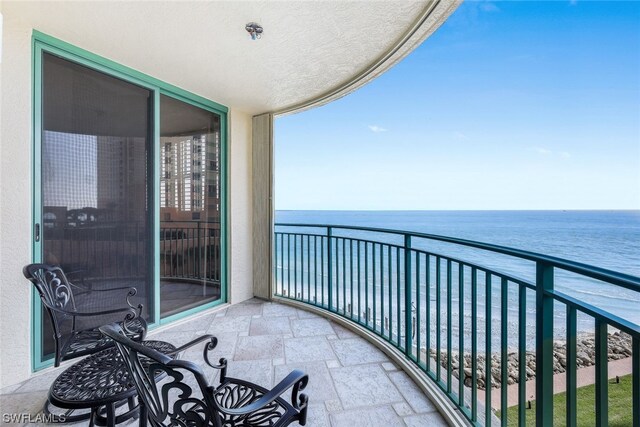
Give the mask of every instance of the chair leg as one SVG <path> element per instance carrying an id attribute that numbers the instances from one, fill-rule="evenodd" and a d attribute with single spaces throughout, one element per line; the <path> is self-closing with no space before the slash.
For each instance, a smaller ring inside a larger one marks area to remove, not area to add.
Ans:
<path id="1" fill-rule="evenodd" d="M 148 412 L 146 407 L 140 398 L 139 400 L 140 415 L 139 422 L 139 427 L 145 427 L 147 426 L 147 422 Z"/>
<path id="2" fill-rule="evenodd" d="M 82 412 L 79 414 L 77 413 L 84 410 L 82 409 L 69 409 L 61 408 L 57 407 L 51 403 L 48 397 L 43 407 L 43 414 L 49 415 L 60 414 L 60 410 L 64 410 L 64 421 L 58 421 L 59 424 L 69 424 L 76 423 L 82 421 L 89 421 L 92 415 L 91 412 Z M 59 411 L 52 412 L 51 408 L 57 408 Z"/>
<path id="3" fill-rule="evenodd" d="M 135 407 L 135 397 L 131 396 L 133 397 L 129 397 L 127 400 L 129 408 L 129 410 L 134 409 Z"/>
<path id="4" fill-rule="evenodd" d="M 115 408 L 115 403 L 111 403 L 106 405 L 106 426 L 109 427 L 115 427 L 116 423 Z"/>
<path id="5" fill-rule="evenodd" d="M 305 426 L 307 422 L 307 410 L 308 408 L 306 404 L 305 405 L 300 412 L 299 424 L 302 426 Z"/>

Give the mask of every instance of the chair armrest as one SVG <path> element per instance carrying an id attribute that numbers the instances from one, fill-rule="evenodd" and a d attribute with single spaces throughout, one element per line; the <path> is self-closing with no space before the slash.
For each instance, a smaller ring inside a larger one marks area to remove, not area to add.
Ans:
<path id="1" fill-rule="evenodd" d="M 293 387 L 292 396 L 292 403 L 295 409 L 302 410 L 306 408 L 308 397 L 304 394 L 298 393 L 305 388 L 308 382 L 308 376 L 299 370 L 294 370 L 285 378 L 271 390 L 260 398 L 252 403 L 241 408 L 231 408 L 217 407 L 222 412 L 232 416 L 247 415 L 263 408 L 271 403 L 283 394 L 289 388 Z"/>
<path id="2" fill-rule="evenodd" d="M 216 337 L 212 335 L 203 335 L 181 346 L 170 352 L 165 354 L 172 356 L 177 354 L 191 347 L 204 341 L 209 341 L 205 347 L 205 357 L 208 349 L 212 349 L 216 346 L 218 341 Z"/>
<path id="3" fill-rule="evenodd" d="M 213 350 L 217 345 L 218 341 L 215 336 L 207 334 L 197 338 L 171 352 L 166 354 L 170 356 L 176 355 L 184 350 L 193 346 L 201 342 L 208 341 L 203 350 L 203 358 L 207 365 L 212 368 L 221 370 L 220 379 L 221 383 L 226 379 L 227 360 L 224 358 L 219 359 L 219 364 L 212 363 L 209 356 L 209 352 Z"/>
<path id="4" fill-rule="evenodd" d="M 76 288 L 86 292 L 108 292 L 115 291 L 126 290 L 129 292 L 133 292 L 132 296 L 133 295 L 137 294 L 137 290 L 135 287 L 129 286 L 118 287 L 106 289 L 90 289 L 84 286 L 71 282 L 69 282 L 69 284 Z"/>
<path id="5" fill-rule="evenodd" d="M 76 288 L 81 290 L 87 294 L 95 292 L 100 293 L 104 293 L 116 291 L 127 291 L 125 298 L 127 306 L 133 309 L 139 311 L 135 317 L 138 317 L 142 315 L 143 305 L 141 304 L 135 305 L 131 302 L 130 298 L 137 294 L 137 289 L 134 287 L 119 287 L 107 289 L 88 289 L 82 286 L 69 282 L 70 285 Z"/>
<path id="6" fill-rule="evenodd" d="M 82 291 L 88 293 L 98 292 L 103 293 L 115 291 L 120 291 L 127 290 L 127 296 L 133 296 L 137 294 L 137 290 L 135 287 L 129 286 L 118 287 L 105 289 L 98 289 L 88 288 L 85 286 L 79 285 L 75 283 L 69 281 L 68 284 Z"/>
<path id="7" fill-rule="evenodd" d="M 123 313 L 130 313 L 124 320 L 131 320 L 135 318 L 139 315 L 134 307 L 126 307 L 115 309 L 100 311 L 90 312 L 70 311 L 66 310 L 56 307 L 50 305 L 46 301 L 42 300 L 43 304 L 49 309 L 60 313 L 74 317 L 86 317 L 106 315 L 112 314 Z"/>
<path id="8" fill-rule="evenodd" d="M 212 368 L 217 369 L 221 371 L 220 376 L 220 381 L 221 385 L 226 379 L 227 373 L 227 359 L 225 358 L 220 358 L 219 360 L 219 364 L 214 364 L 210 361 L 207 353 L 208 349 L 205 349 L 204 355 L 205 363 Z"/>

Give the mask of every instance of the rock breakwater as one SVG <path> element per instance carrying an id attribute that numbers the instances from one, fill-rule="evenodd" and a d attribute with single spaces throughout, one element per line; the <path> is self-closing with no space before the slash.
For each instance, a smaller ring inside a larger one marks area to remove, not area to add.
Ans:
<path id="1" fill-rule="evenodd" d="M 624 332 L 615 332 L 608 335 L 608 361 L 623 359 L 632 355 L 632 337 Z M 585 334 L 577 337 L 576 342 L 576 365 L 578 369 L 595 365 L 595 338 L 593 334 Z M 567 364 L 566 355 L 566 342 L 554 342 L 554 359 L 553 364 L 554 374 L 565 373 Z M 507 385 L 519 383 L 519 354 L 514 351 L 509 351 L 507 355 Z M 492 353 L 490 366 L 491 388 L 498 388 L 502 386 L 501 369 L 501 353 Z M 477 369 L 476 374 L 478 389 L 485 389 L 487 381 L 486 360 L 485 354 L 477 354 Z M 464 353 L 462 371 L 465 385 L 470 387 L 472 383 L 472 353 Z M 536 361 L 535 352 L 527 351 L 525 359 L 525 372 L 527 381 L 535 377 Z M 456 379 L 460 379 L 460 353 L 453 351 L 451 360 L 452 374 Z M 448 364 L 448 352 L 440 352 L 440 365 L 447 370 Z M 437 353 L 434 348 L 429 353 L 432 360 L 436 359 Z M 422 348 L 422 355 L 424 361 L 426 354 L 426 349 Z"/>

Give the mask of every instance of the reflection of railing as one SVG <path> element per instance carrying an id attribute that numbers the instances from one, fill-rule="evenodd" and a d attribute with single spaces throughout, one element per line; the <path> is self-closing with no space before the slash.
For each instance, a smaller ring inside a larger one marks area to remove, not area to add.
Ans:
<path id="1" fill-rule="evenodd" d="M 220 282 L 220 264 L 221 260 L 220 245 L 220 222 L 191 221 L 162 221 L 160 233 L 160 265 L 162 278 L 185 279 L 203 279 L 207 281 Z"/>
<path id="2" fill-rule="evenodd" d="M 100 278 L 121 278 L 144 277 L 148 270 L 149 235 L 145 223 L 128 222 L 70 223 L 64 222 L 45 222 L 43 229 L 43 242 L 44 262 L 56 265 L 62 265 L 66 271 L 78 271 L 78 276 L 83 279 Z"/>
<path id="3" fill-rule="evenodd" d="M 63 266 L 66 271 L 77 272 L 77 276 L 84 280 L 146 277 L 149 270 L 149 254 L 152 237 L 144 223 L 131 222 L 68 223 L 54 222 L 45 222 L 43 230 L 44 262 Z M 160 229 L 160 273 L 162 278 L 181 279 L 195 279 L 219 283 L 221 258 L 220 245 L 220 222 L 192 221 L 162 221 Z"/>
<path id="4" fill-rule="evenodd" d="M 436 383 L 473 425 L 489 425 L 497 416 L 492 410 L 492 385 L 501 384 L 499 404 L 493 406 L 502 413 L 501 425 L 507 425 L 507 383 L 517 387 L 518 424 L 524 427 L 527 405 L 526 380 L 535 377 L 536 425 L 544 426 L 554 425 L 554 358 L 562 357 L 566 374 L 566 425 L 575 426 L 577 421 L 577 314 L 591 318 L 595 323 L 595 425 L 608 425 L 608 326 L 631 335 L 633 395 L 629 397 L 627 408 L 632 406 L 634 425 L 640 425 L 640 326 L 554 288 L 554 279 L 561 277 L 556 271 L 624 289 L 636 296 L 640 293 L 640 278 L 583 264 L 520 250 L 453 238 L 394 230 L 324 225 L 276 224 L 275 241 L 275 295 L 315 306 L 339 315 L 369 330 L 394 346 Z M 531 263 L 535 268 L 535 281 L 528 281 L 473 263 L 432 251 L 430 246 L 442 242 L 498 256 L 506 256 Z M 534 352 L 527 353 L 528 319 L 535 326 Z M 554 348 L 554 326 L 566 328 L 562 346 Z M 554 324 L 554 303 L 556 314 L 563 313 L 564 322 Z M 478 399 L 478 389 L 484 389 L 484 402 Z M 516 348 L 512 355 L 508 353 L 512 341 Z M 515 380 L 509 373 L 515 371 Z"/>

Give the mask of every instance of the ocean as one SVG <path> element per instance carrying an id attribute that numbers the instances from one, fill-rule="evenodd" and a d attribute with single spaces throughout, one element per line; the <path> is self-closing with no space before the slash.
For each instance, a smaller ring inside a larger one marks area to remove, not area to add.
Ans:
<path id="1" fill-rule="evenodd" d="M 373 227 L 426 233 L 471 240 L 535 252 L 567 259 L 640 277 L 640 211 L 634 210 L 622 211 L 304 211 L 278 210 L 275 215 L 276 223 L 321 224 Z M 555 288 L 629 321 L 640 324 L 640 293 L 624 289 L 570 273 L 559 271 L 556 275 Z M 471 250 L 454 245 L 425 242 L 426 249 L 472 262 L 534 282 L 535 270 L 533 263 L 477 250 Z M 556 303 L 555 333 L 561 338 L 564 333 L 564 305 Z M 578 330 L 584 333 L 593 331 L 593 319 L 585 315 L 578 315 Z M 509 326 L 510 336 L 515 336 L 517 312 L 515 302 L 509 309 Z M 482 298 L 479 298 L 479 329 L 484 327 Z M 509 302 L 516 297 L 517 289 L 510 289 Z M 528 295 L 528 307 L 533 307 L 534 302 L 533 295 Z M 533 327 L 527 340 L 531 345 L 534 339 Z M 528 322 L 533 320 L 533 310 L 528 310 Z M 341 235 L 352 236 L 358 233 L 344 231 Z M 497 303 L 499 308 L 499 300 L 493 299 L 492 306 Z"/>

